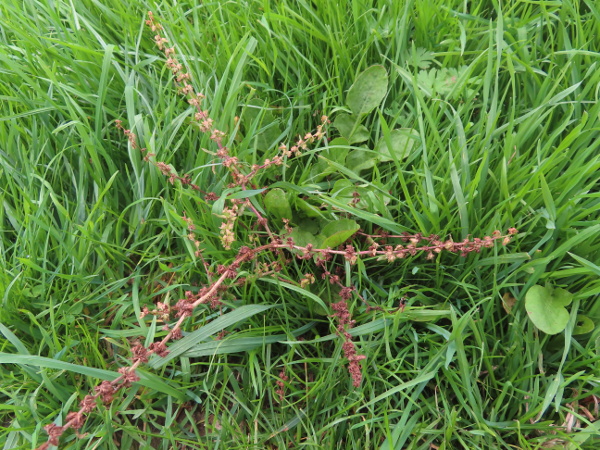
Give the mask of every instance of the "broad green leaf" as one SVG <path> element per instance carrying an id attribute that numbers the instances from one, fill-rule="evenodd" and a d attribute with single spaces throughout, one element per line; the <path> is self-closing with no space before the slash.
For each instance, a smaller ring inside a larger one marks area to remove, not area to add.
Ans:
<path id="1" fill-rule="evenodd" d="M 359 230 L 360 226 L 353 220 L 349 219 L 340 219 L 330 223 L 323 228 L 322 233 L 326 237 L 321 246 L 325 248 L 329 247 L 334 248 L 340 245 L 348 239 Z"/>
<path id="2" fill-rule="evenodd" d="M 350 144 L 347 138 L 339 137 L 332 140 L 327 144 L 327 148 L 323 151 L 322 155 L 326 158 L 337 163 L 344 164 L 346 157 L 350 150 L 349 146 Z"/>
<path id="3" fill-rule="evenodd" d="M 578 314 L 577 317 L 576 324 L 573 330 L 573 335 L 577 335 L 584 334 L 588 333 L 594 330 L 595 324 L 592 319 L 582 314 Z"/>
<path id="4" fill-rule="evenodd" d="M 37 285 L 30 288 L 24 288 L 21 293 L 25 296 L 31 298 L 39 298 L 43 296 L 46 292 L 46 287 L 43 285 Z"/>
<path id="5" fill-rule="evenodd" d="M 350 144 L 363 142 L 369 139 L 370 135 L 368 129 L 364 126 L 356 123 L 360 120 L 359 116 L 353 116 L 345 113 L 341 113 L 336 115 L 333 125 L 338 131 L 343 138 L 347 139 Z"/>
<path id="6" fill-rule="evenodd" d="M 358 208 L 366 209 L 370 206 L 368 200 L 369 191 L 367 188 L 356 186 L 348 180 L 337 180 L 331 191 L 331 196 L 349 205 L 353 205 Z M 354 196 L 355 192 L 359 195 L 357 203 L 354 203 Z"/>
<path id="7" fill-rule="evenodd" d="M 351 170 L 358 174 L 360 171 L 372 168 L 375 164 L 376 160 L 372 151 L 365 149 L 360 148 L 358 149 L 354 149 L 350 151 L 346 159 L 346 167 Z"/>
<path id="8" fill-rule="evenodd" d="M 346 103 L 353 113 L 359 116 L 367 114 L 380 105 L 384 98 L 387 91 L 388 83 L 388 77 L 387 72 L 383 66 L 379 65 L 375 65 L 368 68 L 360 74 L 354 83 L 350 88 L 347 95 Z"/>
<path id="9" fill-rule="evenodd" d="M 400 160 L 409 156 L 419 135 L 417 131 L 413 129 L 395 129 L 390 132 L 389 140 L 391 147 L 388 146 L 388 139 L 382 137 L 378 142 L 375 148 L 380 161 L 385 161 Z"/>
<path id="10" fill-rule="evenodd" d="M 319 160 L 311 168 L 311 182 L 318 182 L 328 175 L 338 172 L 338 168 L 335 164 L 345 164 L 345 160 L 350 150 L 348 139 L 340 137 L 329 142 L 328 147 L 319 154 Z"/>
<path id="11" fill-rule="evenodd" d="M 337 180 L 334 184 L 331 190 L 331 194 L 333 195 L 342 190 L 350 187 L 354 187 L 354 184 L 350 181 L 346 179 L 340 179 L 342 180 Z"/>
<path id="12" fill-rule="evenodd" d="M 295 198 L 295 207 L 299 210 L 307 217 L 323 217 L 323 213 L 315 206 L 305 200 L 301 198 Z"/>
<path id="13" fill-rule="evenodd" d="M 316 239 L 314 235 L 309 231 L 303 229 L 299 227 L 294 228 L 290 236 L 294 241 L 295 244 L 302 247 L 306 247 L 309 243 L 315 245 Z"/>
<path id="14" fill-rule="evenodd" d="M 399 234 L 405 231 L 409 231 L 411 230 L 399 223 L 373 213 L 355 208 L 347 205 L 340 201 L 330 196 L 324 195 L 320 195 L 323 203 L 337 209 L 345 211 L 362 220 L 368 222 L 378 225 L 382 228 L 392 232 L 392 233 Z"/>
<path id="15" fill-rule="evenodd" d="M 571 303 L 573 296 L 574 295 L 563 289 L 559 288 L 544 287 L 539 285 L 535 285 L 528 290 L 525 297 L 525 307 L 530 318 L 535 326 L 542 331 L 548 334 L 556 334 L 562 332 L 566 327 L 569 320 L 569 313 L 565 307 Z"/>
<path id="16" fill-rule="evenodd" d="M 292 211 L 289 202 L 285 193 L 282 189 L 278 188 L 274 188 L 267 193 L 264 198 L 264 205 L 266 210 L 276 218 L 280 220 L 280 219 L 284 218 L 290 220 L 292 219 Z"/>
<path id="17" fill-rule="evenodd" d="M 315 183 L 318 182 L 328 175 L 335 172 L 335 168 L 325 160 L 319 159 L 316 163 L 312 164 L 310 171 L 310 180 Z"/>
<path id="18" fill-rule="evenodd" d="M 351 135 L 349 139 L 349 143 L 352 144 L 361 143 L 366 141 L 370 138 L 370 134 L 368 129 L 363 125 L 358 125 L 356 129 Z"/>
<path id="19" fill-rule="evenodd" d="M 319 233 L 321 228 L 324 224 L 320 224 L 318 220 L 311 218 L 302 218 L 296 222 L 297 226 L 296 229 L 311 233 L 311 234 L 315 235 Z M 329 222 L 328 219 L 325 224 Z"/>
<path id="20" fill-rule="evenodd" d="M 356 118 L 346 113 L 337 114 L 332 124 L 333 127 L 337 129 L 341 136 L 342 137 L 349 140 L 350 136 L 356 120 Z"/>

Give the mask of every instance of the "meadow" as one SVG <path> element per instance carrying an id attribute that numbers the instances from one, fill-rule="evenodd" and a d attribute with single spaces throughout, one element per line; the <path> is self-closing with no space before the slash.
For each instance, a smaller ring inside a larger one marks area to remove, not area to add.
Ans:
<path id="1" fill-rule="evenodd" d="M 596 449 L 600 442 L 600 9 L 595 1 L 402 0 L 293 1 L 2 0 L 0 14 L 0 449 L 220 449 Z"/>

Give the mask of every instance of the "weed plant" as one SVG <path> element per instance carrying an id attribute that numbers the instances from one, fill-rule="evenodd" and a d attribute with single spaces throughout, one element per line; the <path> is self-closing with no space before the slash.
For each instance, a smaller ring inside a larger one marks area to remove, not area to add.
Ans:
<path id="1" fill-rule="evenodd" d="M 1 194 L 0 352 L 0 440 L 6 448 L 90 448 L 333 448 L 596 448 L 598 444 L 600 244 L 598 57 L 600 13 L 592 2 L 502 5 L 491 3 L 382 2 L 375 8 L 359 2 L 239 2 L 166 6 L 124 2 L 34 3 L 8 0 L 0 6 L 2 117 L 0 121 Z M 366 73 L 385 73 L 386 85 L 380 102 L 368 112 L 356 110 L 350 94 Z M 549 311 L 568 315 L 558 332 L 544 327 L 530 307 L 532 295 Z M 156 10 L 164 29 L 151 17 L 145 31 L 145 8 Z M 517 227 L 521 232 L 507 248 L 494 242 L 509 239 Z"/>

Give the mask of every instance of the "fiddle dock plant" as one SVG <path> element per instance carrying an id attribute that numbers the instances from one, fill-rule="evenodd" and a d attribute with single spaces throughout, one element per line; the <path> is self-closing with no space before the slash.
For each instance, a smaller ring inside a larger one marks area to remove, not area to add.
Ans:
<path id="1" fill-rule="evenodd" d="M 144 34 L 131 39 L 136 27 L 111 28 L 110 23 L 134 23 L 126 2 L 104 11 L 58 9 L 69 21 L 55 23 L 50 9 L 33 23 L 27 15 L 29 3 L 0 5 L 0 21 L 6 31 L 0 61 L 5 72 L 2 168 L 7 188 L 2 194 L 3 309 L 0 315 L 1 441 L 6 447 L 263 448 L 342 446 L 346 448 L 537 447 L 555 445 L 595 448 L 597 441 L 596 265 L 600 227 L 595 194 L 600 166 L 595 135 L 599 113 L 592 98 L 598 76 L 585 46 L 590 44 L 593 10 L 554 9 L 539 17 L 540 4 L 492 11 L 477 3 L 457 15 L 461 5 L 446 5 L 436 17 L 420 5 L 409 8 L 392 1 L 382 10 L 286 2 L 207 5 L 184 12 L 181 5 L 161 10 L 165 28 L 150 14 Z M 572 35 L 542 36 L 562 25 Z M 139 44 L 121 49 L 107 43 L 123 40 Z M 28 26 L 53 30 L 38 39 Z M 548 58 L 563 62 L 558 70 L 543 66 Z M 109 14 L 108 29 L 93 18 Z M 160 55 L 146 45 L 152 35 Z M 37 51 L 19 52 L 35 40 Z"/>

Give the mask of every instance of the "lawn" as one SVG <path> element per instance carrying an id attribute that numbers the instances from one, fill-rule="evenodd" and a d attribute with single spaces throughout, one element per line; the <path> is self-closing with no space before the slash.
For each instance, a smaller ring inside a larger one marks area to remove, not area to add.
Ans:
<path id="1" fill-rule="evenodd" d="M 144 0 L 2 0 L 0 14 L 0 449 L 143 449 L 597 449 L 600 445 L 600 10 L 595 0 L 531 1 L 262 0 L 153 2 Z"/>

